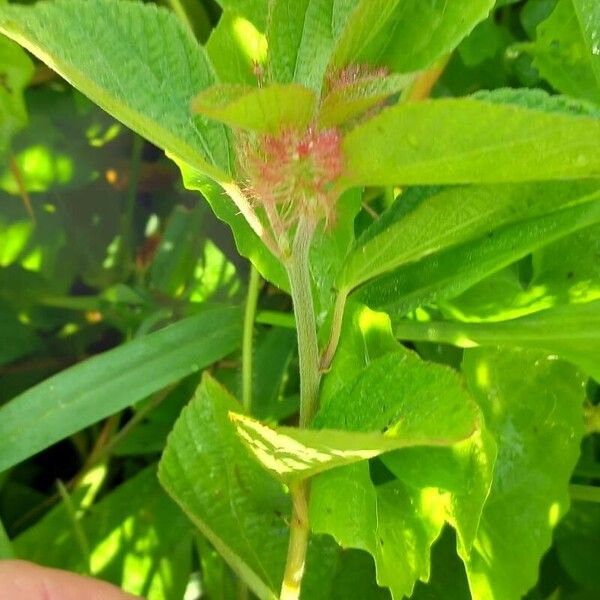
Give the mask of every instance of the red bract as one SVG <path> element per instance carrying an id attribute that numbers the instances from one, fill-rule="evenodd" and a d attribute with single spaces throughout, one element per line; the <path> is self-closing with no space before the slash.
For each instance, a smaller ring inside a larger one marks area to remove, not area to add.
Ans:
<path id="1" fill-rule="evenodd" d="M 278 236 L 285 233 L 302 216 L 318 221 L 324 218 L 330 224 L 335 218 L 335 199 L 332 192 L 333 184 L 343 171 L 343 156 L 341 146 L 341 136 L 336 129 L 317 130 L 314 126 L 304 131 L 287 128 L 274 135 L 261 135 L 242 143 L 241 162 L 242 170 L 247 182 L 248 191 L 256 203 L 264 207 L 273 229 Z"/>

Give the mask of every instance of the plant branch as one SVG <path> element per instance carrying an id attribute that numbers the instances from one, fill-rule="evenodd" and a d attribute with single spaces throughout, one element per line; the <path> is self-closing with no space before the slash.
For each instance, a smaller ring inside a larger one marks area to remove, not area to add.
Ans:
<path id="1" fill-rule="evenodd" d="M 253 364 L 253 341 L 254 327 L 258 298 L 261 286 L 261 278 L 256 268 L 250 262 L 250 268 L 248 288 L 245 309 L 242 351 L 242 391 L 243 405 L 247 414 L 251 414 L 252 402 L 252 386 Z"/>
<path id="2" fill-rule="evenodd" d="M 309 266 L 309 251 L 315 227 L 315 223 L 302 216 L 298 224 L 291 255 L 287 264 L 296 321 L 300 374 L 300 428 L 307 428 L 317 410 L 320 381 L 319 354 Z M 304 571 L 309 537 L 308 505 L 309 495 L 309 481 L 305 480 L 290 487 L 293 508 L 290 529 L 290 537 L 286 564 L 280 598 L 282 600 L 297 600 L 300 596 L 301 584 Z"/>

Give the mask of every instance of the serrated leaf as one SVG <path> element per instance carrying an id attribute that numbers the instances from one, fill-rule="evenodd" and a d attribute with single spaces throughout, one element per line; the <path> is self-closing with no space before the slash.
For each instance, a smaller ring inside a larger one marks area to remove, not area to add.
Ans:
<path id="1" fill-rule="evenodd" d="M 229 416 L 243 442 L 265 468 L 286 483 L 292 483 L 331 469 L 369 459 L 394 450 L 416 446 L 447 446 L 456 440 L 425 438 L 418 431 L 410 430 L 407 435 L 403 435 L 401 425 L 391 427 L 384 433 L 376 431 L 371 433 L 351 432 L 339 429 L 302 429 L 286 427 L 269 427 L 250 417 L 231 412 Z"/>
<path id="2" fill-rule="evenodd" d="M 38 3 L 34 6 L 10 5 L 0 7 L 0 31 L 21 44 L 113 116 L 156 145 L 205 173 L 220 180 L 228 180 L 230 176 L 230 152 L 228 138 L 223 126 L 190 117 L 189 103 L 197 93 L 215 83 L 215 76 L 203 49 L 173 13 L 150 4 L 104 0 L 59 0 Z"/>
<path id="3" fill-rule="evenodd" d="M 482 350 L 468 350 L 465 355 L 464 372 L 485 413 L 487 426 L 496 438 L 499 453 L 495 467 L 491 492 L 485 507 L 473 551 L 466 564 L 470 587 L 474 600 L 502 599 L 519 600 L 537 580 L 539 561 L 551 543 L 553 528 L 569 506 L 568 482 L 578 457 L 583 430 L 582 404 L 585 397 L 585 378 L 571 366 L 540 353 L 526 350 Z"/>
<path id="4" fill-rule="evenodd" d="M 600 202 L 596 201 L 582 206 L 577 206 L 491 230 L 484 236 L 426 257 L 416 262 L 406 265 L 373 280 L 357 290 L 353 297 L 373 309 L 387 312 L 396 320 L 416 308 L 450 298 L 455 297 L 489 275 L 511 264 L 538 249 L 553 242 L 580 230 L 600 220 Z M 569 255 L 563 249 L 556 254 L 564 257 Z M 573 272 L 569 267 L 565 269 L 566 274 Z"/>
<path id="5" fill-rule="evenodd" d="M 347 161 L 345 185 L 404 185 L 519 182 L 600 176 L 600 158 L 597 151 L 597 141 L 600 136 L 600 120 L 583 116 L 572 116 L 522 108 L 514 105 L 502 105 L 471 99 L 442 99 L 400 104 L 388 109 L 352 130 L 344 139 L 343 146 Z"/>
<path id="6" fill-rule="evenodd" d="M 233 351 L 240 343 L 242 319 L 238 309 L 226 309 L 208 310 L 197 316 L 185 319 L 162 330 L 137 339 L 65 370 L 35 386 L 0 407 L 0 472 L 60 440 L 136 402 L 174 382 L 209 365 Z M 24 420 L 28 421 L 28 428 L 23 429 Z"/>
<path id="7" fill-rule="evenodd" d="M 600 301 L 586 303 L 562 305 L 520 318 L 494 323 L 462 323 L 450 321 L 431 321 L 422 323 L 405 320 L 394 323 L 394 333 L 401 339 L 447 343 L 466 348 L 481 346 L 523 347 L 549 350 L 578 365 L 596 379 L 600 379 L 600 366 L 597 358 L 600 354 Z"/>
<path id="8" fill-rule="evenodd" d="M 192 103 L 192 111 L 201 114 L 236 128 L 273 134 L 287 127 L 295 128 L 301 130 L 307 128 L 313 119 L 316 106 L 316 97 L 312 91 L 302 86 L 293 84 L 285 85 L 275 84 L 260 88 L 248 86 L 222 84 L 211 87 L 195 97 Z"/>
<path id="9" fill-rule="evenodd" d="M 572 204 L 591 202 L 598 198 L 598 183 L 591 181 L 559 182 L 552 184 L 541 183 L 514 185 L 455 187 L 445 189 L 427 188 L 411 188 L 400 196 L 390 210 L 361 237 L 347 258 L 338 278 L 338 284 L 341 289 L 351 289 L 375 276 L 471 239 L 476 239 L 502 226 L 564 208 Z"/>
<path id="10" fill-rule="evenodd" d="M 404 72 L 416 71 L 431 65 L 436 59 L 452 51 L 475 26 L 488 15 L 494 4 L 494 0 L 472 0 L 468 2 L 440 0 L 421 1 L 417 0 L 360 0 L 356 9 L 352 14 L 337 46 L 331 62 L 335 69 L 353 63 L 383 64 L 395 71 Z"/>
<path id="11" fill-rule="evenodd" d="M 240 405 L 212 378 L 205 376 L 192 401 L 183 411 L 170 436 L 159 466 L 159 479 L 167 491 L 234 570 L 258 597 L 268 599 L 277 598 L 286 558 L 288 541 L 288 528 L 286 520 L 290 513 L 290 500 L 279 483 L 263 470 L 249 454 L 239 438 L 229 418 L 229 412 L 240 411 Z M 327 540 L 315 538 L 310 543 L 308 560 L 315 565 L 309 569 L 302 588 L 306 598 L 322 598 L 320 589 L 325 587 L 331 571 L 335 553 Z"/>

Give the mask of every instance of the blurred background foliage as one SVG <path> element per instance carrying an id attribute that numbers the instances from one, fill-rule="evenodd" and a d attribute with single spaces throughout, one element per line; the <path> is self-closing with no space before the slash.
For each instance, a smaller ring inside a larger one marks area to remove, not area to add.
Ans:
<path id="1" fill-rule="evenodd" d="M 224 303 L 243 305 L 250 268 L 238 255 L 230 233 L 199 195 L 184 191 L 178 170 L 161 152 L 113 120 L 45 66 L 30 59 L 17 45 L 0 37 L 0 405 L 56 372 L 206 307 Z M 158 486 L 153 469 L 172 425 L 200 379 L 195 373 L 178 384 L 55 445 L 0 475 L 0 517 L 19 556 L 43 563 L 97 575 L 152 599 L 235 598 L 235 580 L 222 560 L 203 538 L 192 539 L 185 518 Z M 537 87 L 599 102 L 594 86 L 579 75 L 577 39 L 569 33 L 568 3 L 558 0 L 498 0 L 496 10 L 472 32 L 449 59 L 432 95 L 460 96 L 498 87 Z M 577 502 L 556 532 L 554 545 L 544 561 L 540 583 L 530 598 L 597 598 L 600 593 L 600 503 Z M 261 326 L 255 337 L 256 417 L 282 419 L 295 411 L 297 389 L 294 362 L 295 336 L 287 327 Z M 443 307 L 446 314 L 486 318 L 484 295 L 511 294 L 531 266 L 531 259 L 501 272 Z M 172 0 L 164 2 L 205 42 L 221 18 L 221 7 L 212 0 Z M 450 534 L 439 540 L 434 553 L 434 581 L 430 586 L 418 585 L 415 598 L 443 598 L 444 578 L 457 567 Z M 343 574 L 358 595 L 372 570 L 370 559 L 358 552 L 347 552 L 344 560 L 353 567 Z M 600 481 L 597 440 L 589 436 L 576 474 L 582 482 Z M 360 231 L 393 200 L 379 190 L 367 190 L 356 226 Z M 239 357 L 234 355 L 211 368 L 234 393 L 240 390 Z M 422 343 L 416 347 L 426 357 L 456 365 L 461 350 Z M 261 310 L 290 310 L 289 298 L 266 285 L 261 289 Z M 241 44 L 239 20 L 229 11 L 215 37 Z M 598 245 L 598 227 L 585 233 L 583 245 Z M 592 383 L 590 397 L 598 399 L 598 388 Z M 253 26 L 246 20 L 248 36 L 256 35 Z M 554 258 L 563 255 L 559 247 L 553 249 Z"/>

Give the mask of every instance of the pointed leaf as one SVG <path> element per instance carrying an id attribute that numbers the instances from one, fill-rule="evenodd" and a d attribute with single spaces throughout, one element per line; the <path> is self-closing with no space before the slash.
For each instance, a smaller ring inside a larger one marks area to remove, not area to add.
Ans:
<path id="1" fill-rule="evenodd" d="M 215 309 L 181 321 L 162 330 L 140 338 L 87 360 L 53 376 L 0 407 L 0 472 L 60 440 L 92 424 L 133 404 L 172 383 L 211 364 L 236 349 L 241 337 L 242 318 L 238 309 Z M 25 419 L 28 423 L 27 429 L 22 429 Z"/>
<path id="2" fill-rule="evenodd" d="M 230 168 L 229 143 L 223 126 L 190 116 L 189 102 L 197 93 L 215 83 L 215 77 L 203 49 L 173 13 L 150 4 L 104 0 L 59 0 L 38 3 L 34 6 L 10 5 L 0 7 L 0 31 L 21 44 L 113 116 L 166 151 L 213 177 L 228 180 Z"/>

